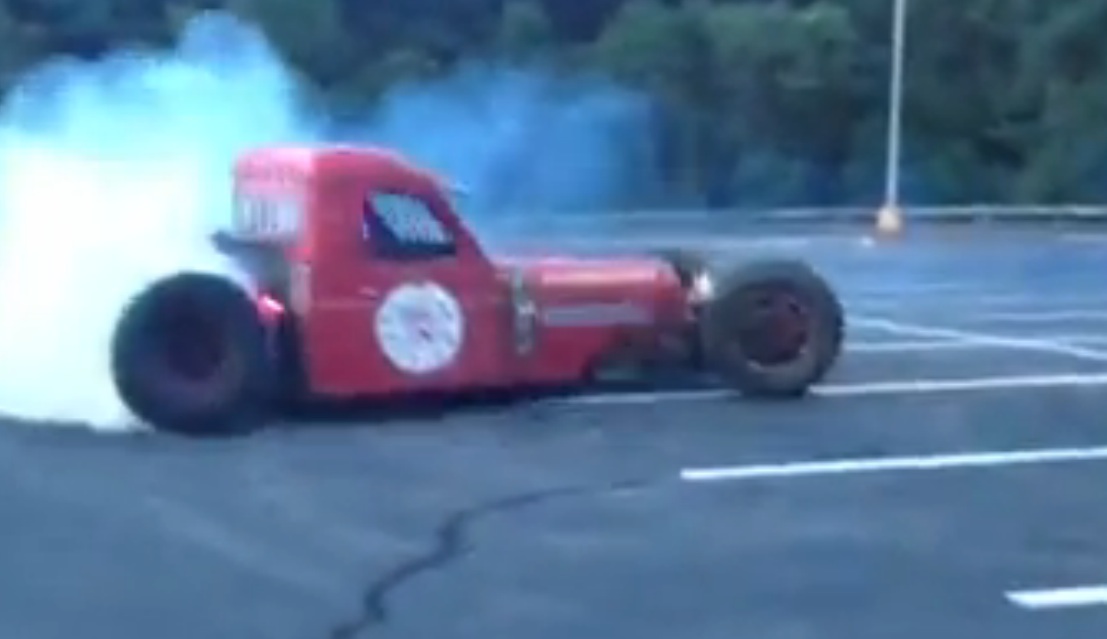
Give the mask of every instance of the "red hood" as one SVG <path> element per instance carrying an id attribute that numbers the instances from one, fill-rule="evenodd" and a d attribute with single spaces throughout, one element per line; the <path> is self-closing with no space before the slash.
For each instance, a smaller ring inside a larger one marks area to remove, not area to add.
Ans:
<path id="1" fill-rule="evenodd" d="M 613 284 L 662 284 L 674 279 L 671 270 L 661 260 L 639 257 L 598 258 L 574 256 L 539 256 L 535 257 L 497 257 L 494 263 L 503 270 L 522 270 L 527 276 L 548 284 L 606 285 Z"/>
<path id="2" fill-rule="evenodd" d="M 687 295 L 675 273 L 663 260 L 646 257 L 616 257 L 541 256 L 496 259 L 497 268 L 512 281 L 514 273 L 520 275 L 539 307 L 551 313 L 566 313 L 571 326 L 603 325 L 608 322 L 638 326 L 644 322 L 679 322 L 685 320 Z M 592 319 L 580 321 L 577 312 Z"/>

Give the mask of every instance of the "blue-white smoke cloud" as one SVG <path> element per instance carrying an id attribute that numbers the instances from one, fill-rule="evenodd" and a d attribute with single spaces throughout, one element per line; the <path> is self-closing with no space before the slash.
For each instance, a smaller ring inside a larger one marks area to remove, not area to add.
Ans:
<path id="1" fill-rule="evenodd" d="M 596 82 L 554 82 L 524 72 L 468 70 L 445 82 L 398 87 L 360 127 L 336 129 L 324 114 L 305 112 L 302 90 L 260 33 L 224 14 L 207 14 L 194 19 L 174 52 L 122 51 L 97 62 L 53 61 L 33 71 L 11 91 L 0 111 L 0 413 L 31 420 L 85 423 L 106 429 L 126 427 L 131 421 L 110 385 L 107 356 L 110 333 L 125 300 L 156 277 L 187 267 L 234 274 L 206 240 L 228 215 L 231 164 L 239 151 L 259 144 L 309 142 L 338 138 L 394 145 L 467 185 L 473 192 L 468 206 L 483 217 L 499 206 L 533 211 L 566 206 L 598 208 L 618 198 L 629 180 L 619 138 L 633 138 L 645 112 L 635 99 Z"/>
<path id="2" fill-rule="evenodd" d="M 624 91 L 595 79 L 559 78 L 524 71 L 477 66 L 465 68 L 445 81 L 400 85 L 390 92 L 364 130 L 373 142 L 395 146 L 466 185 L 473 192 L 466 205 L 479 224 L 494 228 L 499 215 L 523 215 L 549 211 L 594 209 L 617 205 L 622 197 L 640 187 L 632 157 L 635 143 L 645 139 L 646 105 Z"/>

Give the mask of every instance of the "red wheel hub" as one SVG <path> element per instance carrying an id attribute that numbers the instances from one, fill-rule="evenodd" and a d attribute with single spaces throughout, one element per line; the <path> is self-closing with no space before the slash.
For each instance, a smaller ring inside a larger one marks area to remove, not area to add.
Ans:
<path id="1" fill-rule="evenodd" d="M 160 379 L 162 384 L 197 397 L 214 396 L 221 392 L 225 369 L 234 363 L 228 359 L 227 336 L 217 320 L 203 310 L 195 308 L 186 300 L 178 300 L 173 304 L 169 304 L 153 318 L 149 328 L 149 347 L 148 373 Z"/>
<path id="2" fill-rule="evenodd" d="M 753 292 L 746 313 L 746 318 L 738 332 L 738 346 L 750 361 L 765 366 L 784 364 L 801 355 L 809 342 L 811 334 L 811 319 L 806 307 L 791 291 L 765 287 L 766 289 Z"/>

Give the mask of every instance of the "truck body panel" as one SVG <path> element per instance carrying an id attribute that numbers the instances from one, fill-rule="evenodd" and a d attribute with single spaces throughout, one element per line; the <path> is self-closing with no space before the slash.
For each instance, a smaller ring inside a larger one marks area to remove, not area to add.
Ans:
<path id="1" fill-rule="evenodd" d="M 556 257 L 518 258 L 488 256 L 455 210 L 444 182 L 390 151 L 341 148 L 267 148 L 243 155 L 235 168 L 235 212 L 231 234 L 270 252 L 266 274 L 253 266 L 261 295 L 284 308 L 285 320 L 295 324 L 295 346 L 308 393 L 347 397 L 430 391 L 572 383 L 583 378 L 610 353 L 656 349 L 661 338 L 679 332 L 689 319 L 687 296 L 672 270 L 658 259 Z"/>

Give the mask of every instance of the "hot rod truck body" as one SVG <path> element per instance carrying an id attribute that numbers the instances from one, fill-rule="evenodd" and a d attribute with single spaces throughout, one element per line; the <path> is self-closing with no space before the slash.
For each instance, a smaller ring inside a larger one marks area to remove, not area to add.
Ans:
<path id="1" fill-rule="evenodd" d="M 259 424 L 274 408 L 293 398 L 377 398 L 496 389 L 558 387 L 590 381 L 612 364 L 681 365 L 709 371 L 746 396 L 798 397 L 825 375 L 839 355 L 843 330 L 842 308 L 830 286 L 807 263 L 792 259 L 754 260 L 718 274 L 692 252 L 679 251 L 607 258 L 489 256 L 465 224 L 446 185 L 437 176 L 394 152 L 377 148 L 322 147 L 265 147 L 242 154 L 234 166 L 233 222 L 212 240 L 235 264 L 241 278 L 194 272 L 173 273 L 139 291 L 121 315 L 112 344 L 112 374 L 121 396 L 136 416 L 155 427 L 187 433 L 209 433 Z"/>

